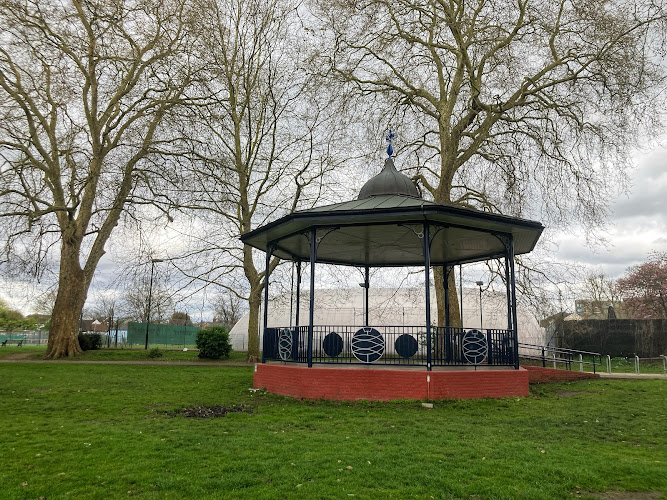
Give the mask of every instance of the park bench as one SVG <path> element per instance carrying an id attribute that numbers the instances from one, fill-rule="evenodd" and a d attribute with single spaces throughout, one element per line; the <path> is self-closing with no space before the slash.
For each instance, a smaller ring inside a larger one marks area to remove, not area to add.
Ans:
<path id="1" fill-rule="evenodd" d="M 22 347 L 22 346 L 24 339 L 7 339 L 2 342 L 2 347 L 6 346 L 8 344 L 17 344 L 17 347 Z"/>

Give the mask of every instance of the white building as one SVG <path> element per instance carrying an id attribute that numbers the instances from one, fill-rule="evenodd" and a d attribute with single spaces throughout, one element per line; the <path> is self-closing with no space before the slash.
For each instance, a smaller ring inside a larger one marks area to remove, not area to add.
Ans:
<path id="1" fill-rule="evenodd" d="M 424 288 L 390 289 L 369 289 L 369 324 L 374 327 L 391 326 L 414 326 L 425 325 Z M 363 313 L 364 289 L 316 289 L 315 294 L 314 324 L 333 326 L 363 326 Z M 507 329 L 507 300 L 504 292 L 482 291 L 482 318 L 480 318 L 480 300 L 479 289 L 464 289 L 463 308 L 463 326 L 468 328 L 488 328 Z M 518 338 L 521 343 L 545 345 L 545 329 L 540 327 L 535 317 L 524 307 L 517 303 Z M 290 307 L 291 297 L 289 293 L 269 300 L 268 327 L 285 327 L 295 325 L 294 319 L 296 306 L 295 299 Z M 231 329 L 230 337 L 234 350 L 246 350 L 248 343 L 248 312 Z M 299 325 L 304 326 L 309 324 L 309 290 L 301 290 L 301 299 Z M 431 320 L 437 322 L 435 291 L 431 290 Z M 260 348 L 262 344 L 263 320 L 263 311 L 260 311 Z"/>

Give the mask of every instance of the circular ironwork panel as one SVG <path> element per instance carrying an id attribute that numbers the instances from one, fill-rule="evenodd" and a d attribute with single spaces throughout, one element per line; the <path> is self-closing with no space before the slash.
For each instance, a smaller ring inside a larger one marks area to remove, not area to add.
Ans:
<path id="1" fill-rule="evenodd" d="M 396 339 L 394 348 L 401 358 L 410 358 L 415 355 L 418 349 L 418 343 L 416 339 L 411 335 L 407 334 L 402 334 Z"/>
<path id="2" fill-rule="evenodd" d="M 278 352 L 280 357 L 283 361 L 287 361 L 292 359 L 293 342 L 293 335 L 291 330 L 286 328 L 280 330 L 278 341 Z"/>
<path id="3" fill-rule="evenodd" d="M 360 361 L 366 363 L 371 363 L 380 359 L 384 353 L 385 347 L 385 341 L 381 334 L 374 328 L 362 328 L 355 333 L 352 339 L 351 346 L 353 355 Z"/>
<path id="4" fill-rule="evenodd" d="M 465 360 L 469 363 L 477 365 L 482 363 L 486 360 L 488 352 L 488 348 L 485 335 L 481 331 L 474 329 L 469 331 L 463 336 L 462 343 L 462 350 Z"/>
<path id="5" fill-rule="evenodd" d="M 342 352 L 343 346 L 343 340 L 341 336 L 335 332 L 330 332 L 323 340 L 323 349 L 326 355 L 330 357 L 336 357 Z"/>

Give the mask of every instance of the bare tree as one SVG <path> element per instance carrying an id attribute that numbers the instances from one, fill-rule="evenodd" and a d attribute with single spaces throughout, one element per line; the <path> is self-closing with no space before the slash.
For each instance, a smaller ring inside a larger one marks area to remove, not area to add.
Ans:
<path id="1" fill-rule="evenodd" d="M 146 322 L 150 313 L 150 320 L 154 323 L 162 323 L 167 322 L 170 313 L 174 307 L 174 300 L 169 288 L 169 284 L 171 280 L 170 270 L 169 266 L 155 266 L 151 288 L 150 265 L 143 266 L 129 266 L 124 270 L 128 273 L 122 284 L 123 290 L 122 299 L 119 304 L 119 308 L 123 316 L 133 321 Z M 149 309 L 149 296 L 150 298 L 150 312 Z"/>
<path id="2" fill-rule="evenodd" d="M 215 322 L 220 323 L 230 330 L 236 324 L 243 314 L 242 303 L 238 296 L 227 293 L 219 293 L 216 298 L 214 305 Z"/>
<path id="3" fill-rule="evenodd" d="M 46 357 L 72 356 L 81 352 L 76 335 L 78 320 L 94 273 L 106 243 L 126 207 L 151 184 L 151 160 L 161 144 L 160 131 L 166 115 L 182 102 L 184 90 L 192 76 L 184 27 L 191 20 L 187 2 L 180 0 L 61 2 L 53 0 L 1 0 L 0 5 L 0 25 L 3 33 L 0 49 L 0 211 L 9 262 L 20 262 L 20 255 L 30 255 L 30 262 L 38 266 L 49 249 L 55 250 L 59 260 L 59 281 Z M 141 196 L 141 202 L 151 202 L 149 197 Z"/>
<path id="4" fill-rule="evenodd" d="M 656 127 L 659 114 L 652 112 L 664 102 L 664 71 L 658 60 L 664 51 L 665 5 L 651 0 L 624 0 L 617 2 L 565 0 L 366 0 L 356 1 L 340 0 L 332 2 L 319 2 L 316 14 L 331 48 L 327 59 L 317 61 L 361 103 L 370 101 L 384 120 L 394 117 L 402 139 L 402 153 L 415 181 L 437 202 L 472 207 L 515 216 L 534 216 L 557 228 L 578 222 L 588 229 L 603 226 L 614 191 L 625 187 L 630 151 L 643 127 Z M 443 287 L 437 286 L 438 322 L 444 322 Z M 442 283 L 442 269 L 436 269 L 436 284 Z"/>
<path id="5" fill-rule="evenodd" d="M 256 360 L 259 354 L 259 310 L 265 275 L 263 257 L 253 252 L 252 247 L 240 245 L 239 236 L 273 218 L 289 213 L 298 207 L 312 205 L 321 192 L 320 178 L 332 169 L 328 147 L 329 140 L 334 135 L 335 124 L 323 138 L 319 129 L 331 113 L 323 91 L 302 68 L 305 54 L 301 52 L 296 4 L 286 0 L 201 0 L 201 9 L 210 15 L 200 27 L 205 58 L 209 64 L 206 84 L 202 86 L 201 95 L 210 97 L 206 104 L 192 109 L 192 118 L 183 134 L 188 137 L 190 177 L 183 182 L 193 190 L 181 203 L 182 209 L 194 211 L 192 229 L 188 236 L 192 249 L 187 259 L 174 262 L 184 273 L 197 278 L 204 284 L 215 283 L 232 296 L 249 302 L 248 360 Z M 279 260 L 273 259 L 271 269 L 276 269 Z"/>
<path id="6" fill-rule="evenodd" d="M 115 318 L 120 311 L 118 298 L 114 290 L 101 290 L 94 294 L 95 296 L 95 306 L 92 311 L 92 314 L 95 319 L 108 321 L 111 318 Z"/>
<path id="7" fill-rule="evenodd" d="M 585 299 L 590 302 L 589 309 L 586 313 L 606 317 L 609 305 L 613 307 L 616 313 L 625 313 L 622 301 L 622 294 L 616 281 L 607 277 L 601 270 L 595 270 L 588 273 L 583 284 L 583 294 Z"/>

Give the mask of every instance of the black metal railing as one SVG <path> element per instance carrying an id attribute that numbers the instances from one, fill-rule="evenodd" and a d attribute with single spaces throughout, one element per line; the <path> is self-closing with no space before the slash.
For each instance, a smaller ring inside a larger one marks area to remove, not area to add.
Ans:
<path id="1" fill-rule="evenodd" d="M 596 368 L 602 365 L 602 356 L 600 353 L 538 345 L 519 343 L 519 358 L 529 360 L 540 361 L 543 367 L 547 367 L 548 364 L 564 366 L 567 370 L 572 370 L 573 365 L 583 371 L 585 366 L 592 366 L 593 373 L 596 373 Z"/>
<path id="2" fill-rule="evenodd" d="M 482 365 L 515 366 L 515 348 L 513 332 L 509 330 L 450 327 L 432 327 L 430 347 L 425 326 L 394 326 L 368 327 L 333 325 L 314 325 L 313 330 L 312 363 L 324 364 L 370 364 L 427 366 L 430 351 L 431 366 L 477 366 Z M 288 362 L 308 363 L 308 326 L 265 328 L 263 344 L 263 359 Z"/>

